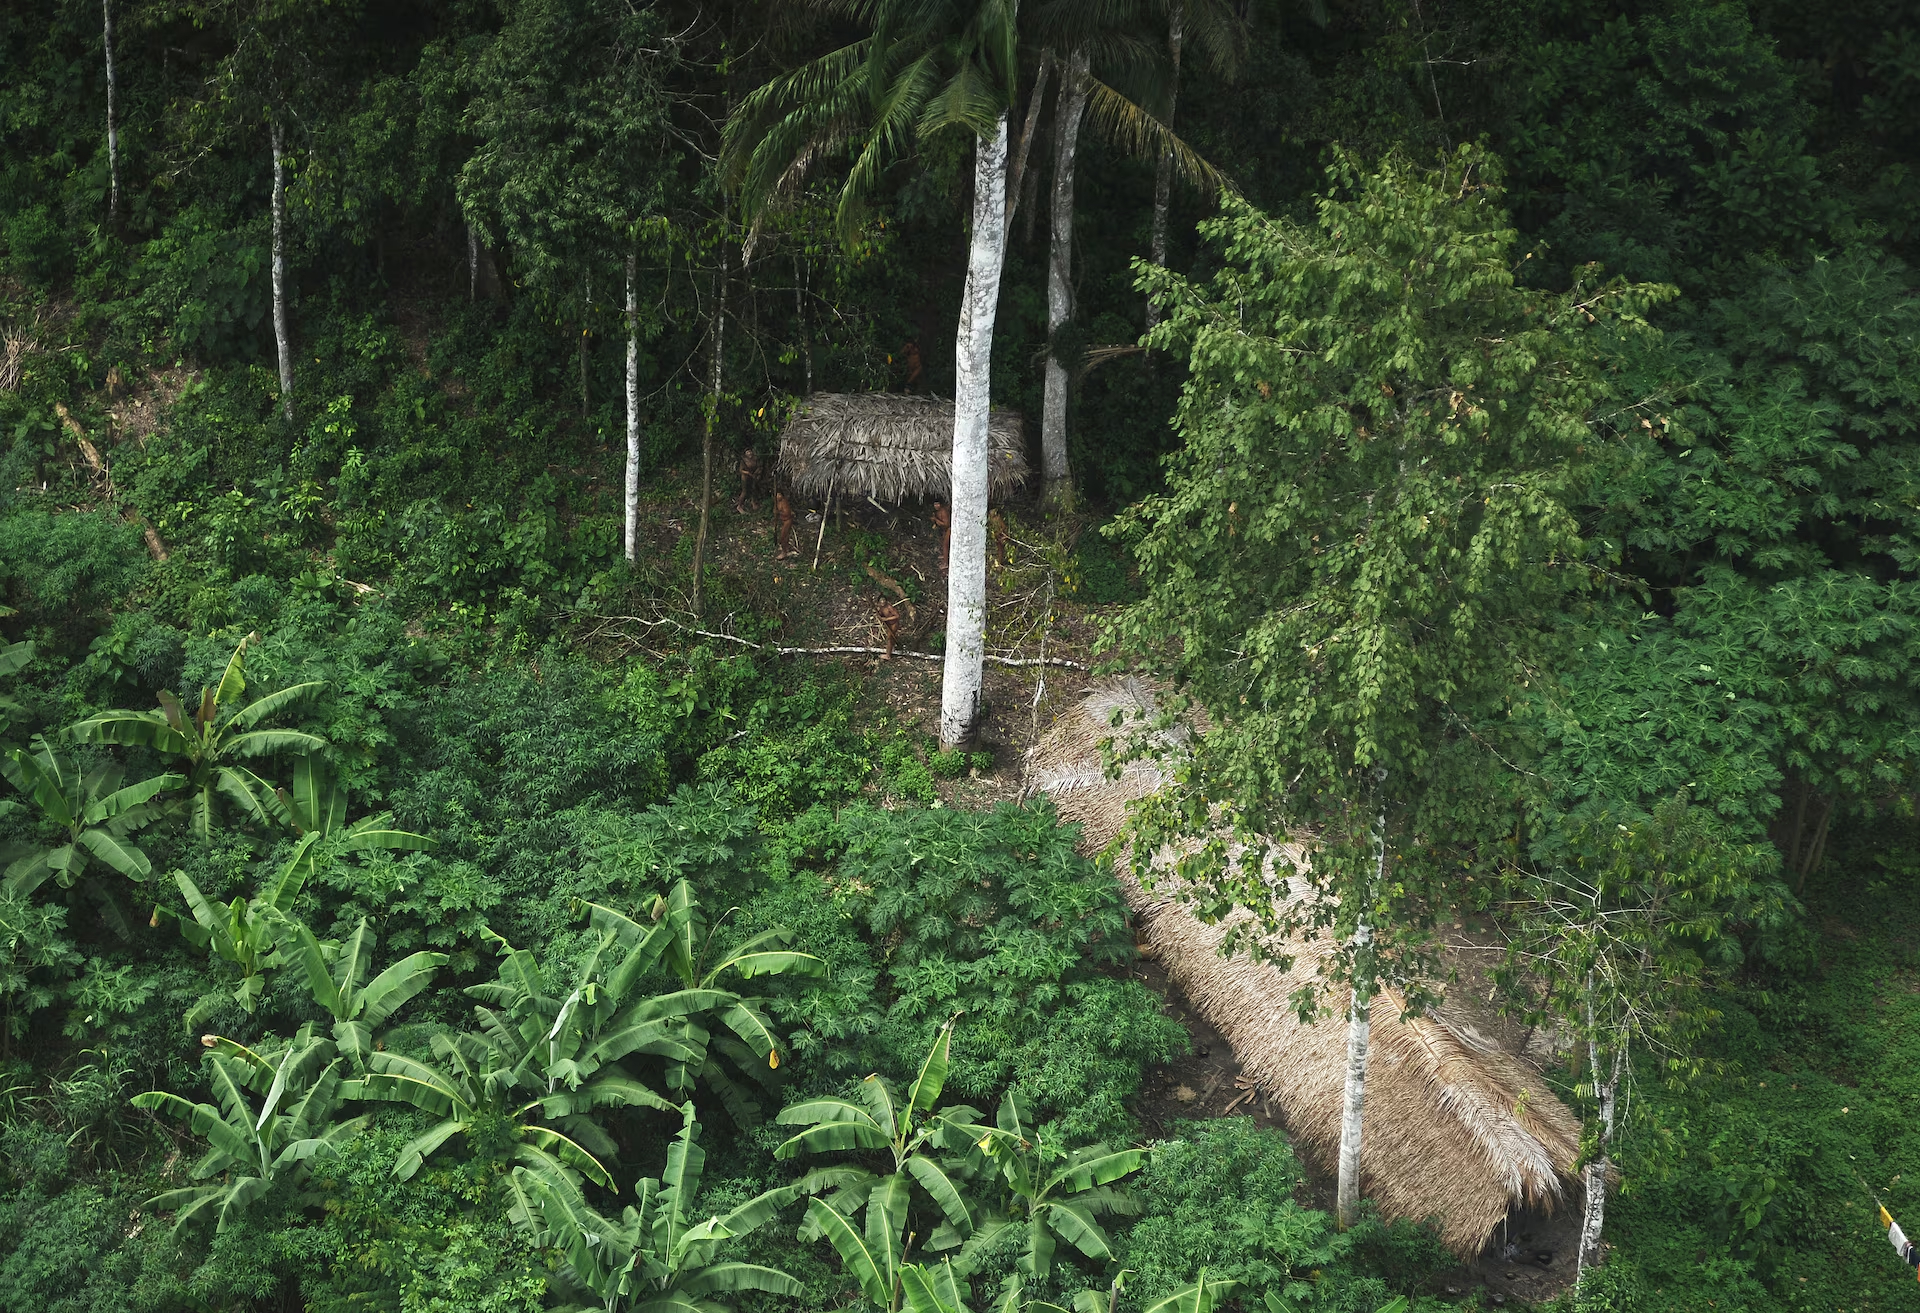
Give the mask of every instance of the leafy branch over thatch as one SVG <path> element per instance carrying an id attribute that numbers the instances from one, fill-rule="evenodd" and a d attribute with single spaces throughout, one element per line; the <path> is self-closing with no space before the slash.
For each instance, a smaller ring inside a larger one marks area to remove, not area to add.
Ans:
<path id="1" fill-rule="evenodd" d="M 1554 1207 L 1564 1200 L 1579 1152 L 1580 1123 L 1529 1065 L 1497 1047 L 1445 1004 L 1428 1015 L 1407 1015 L 1398 991 L 1386 988 L 1374 997 L 1374 1043 L 1380 1051 L 1370 1072 L 1362 1187 L 1388 1218 L 1434 1219 L 1442 1242 L 1462 1257 L 1477 1253 L 1512 1206 Z M 1221 954 L 1236 929 L 1246 932 L 1252 914 L 1239 909 L 1217 924 L 1204 924 L 1181 901 L 1148 891 L 1133 876 L 1123 853 L 1115 869 L 1143 937 L 1198 1013 L 1227 1039 L 1247 1074 L 1280 1105 L 1297 1147 L 1326 1166 L 1338 1147 L 1346 1053 L 1344 1026 L 1325 1018 L 1304 1024 L 1293 1000 L 1325 974 L 1333 944 L 1321 937 L 1270 945 L 1266 962 Z M 1127 755 L 1132 739 L 1175 759 L 1207 724 L 1159 726 L 1156 693 L 1144 681 L 1103 681 L 1061 718 L 1028 755 L 1029 791 L 1050 794 L 1064 819 L 1082 824 L 1085 847 L 1104 848 L 1122 831 L 1129 803 L 1152 794 L 1170 780 L 1170 762 L 1136 754 L 1109 777 L 1108 762 Z M 1279 856 L 1301 867 L 1311 858 L 1306 851 L 1291 845 Z M 1276 870 L 1270 879 L 1277 899 L 1289 897 L 1289 882 Z M 1345 998 L 1334 997 L 1332 1011 L 1344 1016 Z"/>

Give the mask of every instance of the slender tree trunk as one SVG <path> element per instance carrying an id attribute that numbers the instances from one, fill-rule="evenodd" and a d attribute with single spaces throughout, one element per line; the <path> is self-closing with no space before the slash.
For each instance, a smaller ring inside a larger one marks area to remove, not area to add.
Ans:
<path id="1" fill-rule="evenodd" d="M 804 297 L 806 264 L 797 254 L 794 258 L 796 318 L 798 322 L 801 341 L 801 351 L 805 374 L 805 395 L 810 396 L 813 391 L 813 359 L 811 349 L 810 332 Z"/>
<path id="2" fill-rule="evenodd" d="M 1337 1223 L 1342 1230 L 1351 1226 L 1357 1218 L 1360 1188 L 1363 1117 L 1370 1043 L 1371 982 L 1362 979 L 1356 970 L 1350 1005 L 1347 1061 L 1338 1160 L 1337 1193 Z M 1354 933 L 1356 960 L 1370 950 L 1372 930 L 1363 920 Z"/>
<path id="3" fill-rule="evenodd" d="M 589 370 L 589 349 L 588 342 L 591 324 L 591 274 L 585 278 L 583 322 L 578 344 L 579 381 L 583 423 L 588 421 L 590 413 Z"/>
<path id="4" fill-rule="evenodd" d="M 1173 167 L 1172 151 L 1163 150 L 1157 166 L 1151 236 L 1150 262 L 1158 266 L 1165 267 L 1167 255 L 1167 238 Z M 1170 8 L 1168 41 L 1172 72 L 1166 123 L 1170 129 L 1173 125 L 1178 96 L 1183 32 L 1183 6 L 1178 0 Z M 1150 330 L 1158 323 L 1158 308 L 1149 301 L 1146 311 L 1146 325 Z"/>
<path id="5" fill-rule="evenodd" d="M 1037 168 L 1031 168 L 1025 171 L 1022 186 L 1022 195 L 1019 204 L 1021 215 L 1022 245 L 1030 248 L 1033 242 L 1034 217 L 1037 212 L 1037 193 L 1041 170 Z M 1036 129 L 1044 136 L 1047 130 L 1044 117 Z M 1007 231 L 1011 236 L 1011 224 Z"/>
<path id="6" fill-rule="evenodd" d="M 713 500 L 713 469 L 715 440 L 723 381 L 723 363 L 727 292 L 727 250 L 722 242 L 716 290 L 710 368 L 710 395 L 703 431 L 701 501 L 693 561 L 692 609 L 697 616 L 703 611 L 704 566 L 709 532 L 710 511 Z"/>
<path id="7" fill-rule="evenodd" d="M 276 120 L 271 127 L 272 164 L 271 237 L 271 282 L 272 310 L 277 349 L 279 381 L 284 419 L 290 424 L 293 419 L 294 378 L 285 291 L 285 264 L 284 241 L 285 217 L 285 178 L 282 128 Z"/>
<path id="8" fill-rule="evenodd" d="M 466 225 L 467 237 L 469 273 L 469 302 L 477 301 L 477 290 L 479 270 L 479 241 L 477 228 L 469 221 Z"/>
<path id="9" fill-rule="evenodd" d="M 1370 1047 L 1371 998 L 1377 981 L 1373 965 L 1373 929 L 1363 916 L 1358 921 L 1353 938 L 1352 994 L 1349 1017 L 1348 1054 L 1338 1159 L 1337 1196 L 1337 1223 L 1343 1231 L 1355 1223 L 1360 1197 L 1364 1107 Z M 1375 889 L 1383 884 L 1386 831 L 1384 806 L 1377 812 L 1373 836 L 1375 863 Z M 1377 778 L 1384 784 L 1384 771 Z"/>
<path id="10" fill-rule="evenodd" d="M 640 472 L 640 463 L 637 319 L 636 256 L 630 253 L 625 261 L 625 309 L 626 331 L 625 389 L 627 447 L 624 498 L 624 556 L 630 564 L 636 562 Z"/>
<path id="11" fill-rule="evenodd" d="M 1802 891 L 1808 877 L 1821 863 L 1835 801 L 1831 796 L 1824 800 L 1818 822 L 1804 858 L 1799 868 L 1794 889 L 1796 895 Z"/>
<path id="12" fill-rule="evenodd" d="M 951 467 L 951 530 L 940 739 L 944 750 L 971 746 L 979 723 L 985 627 L 991 345 L 1004 260 L 1008 126 L 1003 112 L 992 137 L 977 139 L 969 264 L 957 334 L 955 420 Z"/>
<path id="13" fill-rule="evenodd" d="M 118 223 L 120 199 L 120 183 L 118 165 L 117 116 L 117 78 L 114 54 L 114 44 L 112 0 L 103 0 L 104 42 L 106 84 L 107 136 L 110 176 L 109 224 Z"/>
<path id="14" fill-rule="evenodd" d="M 1071 272 L 1072 236 L 1077 139 L 1088 98 L 1089 54 L 1084 44 L 1070 51 L 1058 101 L 1058 120 L 1054 140 L 1048 297 L 1049 354 L 1046 362 L 1042 426 L 1043 499 L 1071 511 L 1073 496 L 1067 441 L 1067 414 L 1070 373 L 1053 340 L 1072 320 L 1074 311 Z"/>
<path id="15" fill-rule="evenodd" d="M 1046 87 L 1053 62 L 1051 50 L 1042 50 L 1022 130 L 1012 149 L 1009 167 L 1006 225 L 1010 229 L 1021 200 L 1022 183 L 1030 153 L 1040 122 Z"/>
<path id="16" fill-rule="evenodd" d="M 1600 1128 L 1595 1154 L 1585 1170 L 1586 1199 L 1577 1257 L 1576 1286 L 1589 1267 L 1598 1266 L 1604 1257 L 1602 1240 L 1608 1179 L 1611 1171 L 1610 1146 L 1615 1127 L 1617 1090 L 1623 1067 L 1624 1050 L 1615 1051 L 1607 1074 L 1603 1079 L 1592 1008 L 1590 1001 L 1587 1010 L 1591 1075 L 1599 1105 Z M 1589 977 L 1589 994 L 1593 988 Z"/>

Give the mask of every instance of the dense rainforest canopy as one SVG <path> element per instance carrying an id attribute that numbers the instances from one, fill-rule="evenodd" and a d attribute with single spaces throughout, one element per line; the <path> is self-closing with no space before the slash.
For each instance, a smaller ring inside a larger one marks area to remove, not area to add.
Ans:
<path id="1" fill-rule="evenodd" d="M 1920 824 L 1920 8 L 1895 0 L 1176 0 L 691 4 L 675 0 L 15 0 L 0 21 L 0 1310 L 522 1310 L 1329 1313 L 1556 1301 L 1561 1309 L 1875 1309 L 1912 1294 L 1875 1208 L 1920 1225 Z M 1106 664 L 1194 699 L 1208 731 L 1131 833 L 1136 855 L 1188 838 L 1180 894 L 1205 918 L 1250 908 L 1252 952 L 1305 933 L 1338 943 L 1308 1014 L 1361 1035 L 1371 992 L 1437 1001 L 1466 935 L 1499 960 L 1477 985 L 1542 1043 L 1542 1087 L 1585 1118 L 1586 1233 L 1522 1218 L 1473 1264 L 1307 1168 L 1137 945 L 1115 864 L 1027 789 L 1022 753 Z M 779 465 L 781 430 L 810 395 L 881 392 L 956 399 L 941 501 L 801 497 Z M 986 501 L 986 401 L 1024 415 L 1028 488 Z M 1224 835 L 1312 843 L 1294 903 Z"/>

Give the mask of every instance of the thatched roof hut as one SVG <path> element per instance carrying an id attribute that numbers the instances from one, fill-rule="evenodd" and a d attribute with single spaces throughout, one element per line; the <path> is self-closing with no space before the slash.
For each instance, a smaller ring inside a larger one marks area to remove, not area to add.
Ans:
<path id="1" fill-rule="evenodd" d="M 1504 1217 L 1515 1207 L 1555 1208 L 1572 1188 L 1581 1130 L 1579 1120 L 1548 1090 L 1538 1071 L 1500 1048 L 1445 1005 L 1435 1015 L 1406 1020 L 1398 993 L 1386 990 L 1374 1000 L 1371 1062 L 1364 1118 L 1361 1189 L 1390 1218 L 1432 1219 L 1446 1245 L 1464 1259 L 1480 1252 Z M 1315 977 L 1331 946 L 1323 941 L 1293 943 L 1290 970 L 1219 955 L 1218 949 L 1233 920 L 1212 927 L 1199 922 L 1180 903 L 1143 887 L 1123 866 L 1119 876 L 1145 941 L 1195 1009 L 1231 1044 L 1243 1070 L 1278 1102 L 1297 1148 L 1328 1173 L 1336 1162 L 1343 1098 L 1346 1026 L 1336 1020 L 1301 1025 L 1288 997 Z M 1050 793 L 1064 817 L 1082 823 L 1087 847 L 1102 847 L 1117 833 L 1128 803 L 1159 788 L 1166 778 L 1152 762 L 1129 763 L 1117 781 L 1105 778 L 1100 743 L 1130 731 L 1111 728 L 1112 714 L 1153 713 L 1152 689 L 1135 680 L 1103 683 L 1059 721 L 1029 756 L 1029 791 Z M 1162 740 L 1173 746 L 1188 732 L 1178 726 Z M 1329 1000 L 1342 1015 L 1347 1001 L 1341 990 Z M 1300 865 L 1307 855 L 1292 848 L 1285 854 Z"/>
<path id="2" fill-rule="evenodd" d="M 817 393 L 802 401 L 781 434 L 778 469 L 803 497 L 824 497 L 831 488 L 888 502 L 929 495 L 945 498 L 950 495 L 954 407 L 952 400 L 892 393 L 847 394 Z M 996 407 L 989 415 L 989 490 L 994 497 L 1006 496 L 1028 476 L 1021 415 L 1011 410 Z"/>

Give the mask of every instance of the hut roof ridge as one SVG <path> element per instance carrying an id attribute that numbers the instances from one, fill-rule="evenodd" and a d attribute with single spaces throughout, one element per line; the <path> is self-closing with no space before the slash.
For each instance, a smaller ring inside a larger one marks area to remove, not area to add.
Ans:
<path id="1" fill-rule="evenodd" d="M 781 434 L 778 469 L 802 496 L 825 497 L 832 488 L 891 502 L 918 496 L 950 496 L 954 401 L 926 395 L 883 393 L 816 393 L 800 401 Z M 1022 416 L 1009 408 L 994 408 L 989 415 L 989 486 L 991 494 L 1005 497 L 1028 477 Z"/>
<path id="2" fill-rule="evenodd" d="M 1491 1041 L 1448 1004 L 1411 1019 L 1397 990 L 1375 995 L 1373 1032 L 1376 1055 L 1370 1074 L 1362 1157 L 1363 1187 L 1389 1218 L 1435 1219 L 1442 1241 L 1464 1258 L 1479 1251 L 1512 1206 L 1554 1207 L 1573 1187 L 1581 1124 L 1528 1064 Z M 1345 1064 L 1345 1026 L 1301 1023 L 1289 1001 L 1295 990 L 1315 982 L 1335 945 L 1320 938 L 1291 941 L 1289 966 L 1219 956 L 1225 935 L 1252 915 L 1240 908 L 1216 925 L 1205 925 L 1166 887 L 1142 888 L 1122 856 L 1116 873 L 1147 941 L 1192 1005 L 1229 1042 L 1247 1074 L 1273 1095 L 1301 1152 L 1329 1167 L 1337 1150 Z M 1027 793 L 1049 792 L 1064 819 L 1081 823 L 1085 849 L 1102 849 L 1121 831 L 1129 804 L 1161 788 L 1170 777 L 1161 761 L 1135 757 L 1113 778 L 1106 773 L 1103 743 L 1117 740 L 1175 752 L 1205 725 L 1154 725 L 1159 703 L 1149 682 L 1129 677 L 1096 685 L 1029 752 Z M 1304 864 L 1310 855 L 1299 844 L 1275 844 L 1267 858 Z M 1169 867 L 1177 852 L 1166 851 L 1154 863 Z M 1304 896 L 1297 877 L 1284 896 Z M 1329 1001 L 1344 1010 L 1344 989 Z"/>

